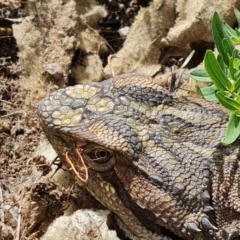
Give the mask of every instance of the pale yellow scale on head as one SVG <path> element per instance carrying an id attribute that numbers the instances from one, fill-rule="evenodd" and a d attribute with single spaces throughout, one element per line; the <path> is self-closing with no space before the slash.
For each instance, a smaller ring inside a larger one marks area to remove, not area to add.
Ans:
<path id="1" fill-rule="evenodd" d="M 66 90 L 66 94 L 70 96 L 70 97 L 84 99 L 89 99 L 95 95 L 96 93 L 100 91 L 100 89 L 96 87 L 88 85 L 77 85 L 73 87 L 68 87 Z"/>
<path id="2" fill-rule="evenodd" d="M 83 112 L 82 108 L 79 108 L 74 110 L 71 108 L 67 106 L 64 106 L 60 108 L 52 113 L 53 123 L 53 124 L 58 125 L 73 126 L 77 124 L 81 121 Z"/>
<path id="3" fill-rule="evenodd" d="M 94 86 L 86 85 L 76 85 L 78 86 L 70 87 L 66 88 L 66 95 L 73 98 L 78 99 L 88 100 L 86 107 L 89 111 L 95 112 L 99 112 L 103 113 L 108 112 L 112 110 L 114 106 L 114 102 L 109 98 L 105 97 L 106 98 L 102 98 L 96 95 L 100 90 L 101 89 Z M 82 117 L 83 110 L 82 108 L 72 109 L 71 107 L 67 106 L 62 106 L 57 110 L 52 112 L 53 124 L 56 125 L 73 126 L 77 124 L 81 121 Z M 56 101 L 58 104 L 59 106 L 59 101 Z"/>
<path id="4" fill-rule="evenodd" d="M 84 99 L 88 100 L 86 107 L 89 111 L 96 112 L 101 112 L 103 113 L 108 112 L 112 110 L 114 106 L 114 102 L 109 98 L 106 97 L 104 98 L 97 96 L 94 97 L 94 95 L 100 91 L 100 89 L 96 87 L 88 85 L 76 85 L 78 86 L 70 87 L 66 90 L 66 94 L 70 96 L 75 98 Z"/>
<path id="5" fill-rule="evenodd" d="M 103 113 L 108 112 L 112 110 L 113 110 L 114 106 L 114 102 L 109 98 L 105 97 L 106 98 L 102 98 L 97 96 L 96 97 L 89 99 L 88 103 L 86 107 L 89 110 L 93 112 L 99 112 Z"/>
<path id="6" fill-rule="evenodd" d="M 73 126 L 77 124 L 81 121 L 82 117 L 83 109 L 81 108 L 73 109 L 68 106 L 62 106 L 57 110 L 52 113 L 53 123 L 53 124 L 58 125 Z M 70 87 L 66 88 L 66 94 L 71 97 L 81 99 L 88 99 L 95 95 L 95 94 L 101 90 L 96 87 L 88 85 L 76 85 L 78 86 Z M 59 103 L 59 101 L 56 102 Z"/>

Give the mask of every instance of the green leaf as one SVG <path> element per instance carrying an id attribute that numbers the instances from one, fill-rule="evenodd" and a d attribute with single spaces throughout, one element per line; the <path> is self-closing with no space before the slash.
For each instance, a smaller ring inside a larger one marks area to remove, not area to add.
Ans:
<path id="1" fill-rule="evenodd" d="M 239 39 L 235 38 L 232 38 L 232 42 L 236 45 L 239 45 L 240 43 L 240 36 Z"/>
<path id="2" fill-rule="evenodd" d="M 237 116 L 240 117 L 240 110 L 237 110 L 233 113 Z"/>
<path id="3" fill-rule="evenodd" d="M 240 103 L 239 103 L 233 99 L 229 97 L 225 96 L 225 95 L 218 91 L 217 93 L 216 91 L 216 96 L 221 104 L 229 111 L 232 113 L 234 113 L 237 109 L 237 111 L 240 110 Z"/>
<path id="4" fill-rule="evenodd" d="M 211 85 L 213 86 L 202 88 L 201 87 L 201 91 L 204 96 L 207 95 L 215 94 L 217 90 L 217 87 L 215 85 Z"/>
<path id="5" fill-rule="evenodd" d="M 196 90 L 198 94 L 204 98 L 206 100 L 210 102 L 218 102 L 218 100 L 215 94 L 215 93 L 217 90 L 216 86 L 215 85 L 211 85 L 213 86 L 202 88 L 201 88 L 198 86 L 196 86 Z"/>
<path id="6" fill-rule="evenodd" d="M 229 63 L 229 69 L 228 67 L 229 73 L 231 78 L 234 79 L 235 70 L 234 65 L 233 59 L 231 57 Z"/>
<path id="7" fill-rule="evenodd" d="M 225 54 L 224 48 L 222 44 L 222 40 L 225 38 L 227 41 L 230 49 L 232 49 L 231 51 L 231 53 L 234 48 L 234 47 L 229 36 L 226 31 L 224 27 L 223 28 L 223 24 L 221 21 L 217 12 L 215 12 L 212 19 L 212 30 L 214 41 L 218 51 L 222 56 L 225 64 L 228 66 L 229 62 L 228 56 L 226 52 Z"/>
<path id="8" fill-rule="evenodd" d="M 238 61 L 238 65 L 239 67 L 240 58 L 239 54 L 237 50 L 238 49 L 234 49 L 232 53 L 232 59 L 233 57 L 234 61 Z"/>
<path id="9" fill-rule="evenodd" d="M 213 82 L 215 84 L 219 91 L 223 92 L 226 91 L 231 91 L 232 85 L 231 83 L 225 74 L 220 67 L 212 51 L 211 50 L 207 50 L 207 51 L 204 58 L 204 62 L 206 70 Z"/>
<path id="10" fill-rule="evenodd" d="M 197 81 L 204 82 L 212 82 L 211 78 L 208 75 L 205 69 L 197 69 L 190 72 L 190 77 Z"/>
<path id="11" fill-rule="evenodd" d="M 240 88 L 240 81 L 239 74 L 240 72 L 238 72 L 238 78 L 234 85 L 234 92 L 239 92 Z"/>
<path id="12" fill-rule="evenodd" d="M 228 58 L 231 57 L 234 49 L 230 44 L 229 46 L 229 43 L 225 37 L 223 40 L 222 38 L 222 44 L 224 52 L 228 57 Z"/>
<path id="13" fill-rule="evenodd" d="M 231 41 L 235 44 L 239 44 L 240 42 L 240 33 L 238 29 L 235 30 L 228 25 L 228 24 L 224 22 L 223 25 L 224 30 L 228 33 L 230 38 L 231 38 Z"/>
<path id="14" fill-rule="evenodd" d="M 223 23 L 223 27 L 225 31 L 229 34 L 229 38 L 230 37 L 232 42 L 235 44 L 240 44 L 240 33 L 238 29 L 235 29 L 235 30 L 228 25 L 227 23 Z M 238 22 L 238 26 L 240 26 L 240 13 L 236 8 L 235 10 L 235 14 Z"/>
<path id="15" fill-rule="evenodd" d="M 234 9 L 234 12 L 236 16 L 238 24 L 239 27 L 240 25 L 240 12 L 236 9 Z"/>
<path id="16" fill-rule="evenodd" d="M 235 115 L 236 114 L 230 114 L 230 115 L 227 127 L 226 134 L 224 141 L 221 143 L 225 146 L 226 146 L 234 142 L 238 137 L 240 133 L 240 117 Z"/>
<path id="17" fill-rule="evenodd" d="M 225 65 L 223 60 L 222 55 L 218 54 L 217 57 L 217 61 L 221 69 L 224 70 L 226 65 Z"/>
<path id="18" fill-rule="evenodd" d="M 235 30 L 229 26 L 225 21 L 223 24 L 223 27 L 227 33 L 228 33 L 231 38 L 233 37 L 238 38 L 238 36 Z"/>
<path id="19" fill-rule="evenodd" d="M 236 82 L 238 82 L 240 78 L 240 71 L 237 71 L 234 75 L 234 79 L 236 80 L 234 87 L 234 91 L 238 91 L 238 87 L 236 87 L 237 83 Z"/>
<path id="20" fill-rule="evenodd" d="M 196 85 L 195 88 L 196 86 L 196 90 L 197 94 L 203 97 L 205 96 L 203 94 L 200 87 Z"/>
<path id="21" fill-rule="evenodd" d="M 239 29 L 236 29 L 235 31 L 238 36 L 239 37 L 240 37 L 240 33 Z M 237 39 L 239 39 L 238 37 Z"/>
<path id="22" fill-rule="evenodd" d="M 217 98 L 216 97 L 215 92 L 214 94 L 206 95 L 204 97 L 205 100 L 209 102 L 215 102 L 215 103 L 219 102 Z"/>
<path id="23" fill-rule="evenodd" d="M 240 65 L 239 66 L 239 62 L 240 64 L 239 59 L 235 58 L 233 60 L 233 67 L 236 69 L 238 69 Z"/>

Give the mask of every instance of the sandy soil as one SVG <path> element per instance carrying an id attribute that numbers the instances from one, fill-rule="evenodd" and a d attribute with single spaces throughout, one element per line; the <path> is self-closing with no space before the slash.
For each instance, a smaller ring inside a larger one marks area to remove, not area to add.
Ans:
<path id="1" fill-rule="evenodd" d="M 47 141 L 39 125 L 36 110 L 39 103 L 44 96 L 60 87 L 103 80 L 111 76 L 129 72 L 136 72 L 143 73 L 153 76 L 156 82 L 169 89 L 171 84 L 171 67 L 179 68 L 191 51 L 195 49 L 195 54 L 186 68 L 193 68 L 200 64 L 203 58 L 205 50 L 213 47 L 210 25 L 210 20 L 213 13 L 216 9 L 229 24 L 233 25 L 236 21 L 233 12 L 233 7 L 240 8 L 240 2 L 232 0 L 226 7 L 223 0 L 209 6 L 208 1 L 199 1 L 197 9 L 191 1 L 131 0 L 96 1 L 70 0 L 44 0 L 33 2 L 21 3 L 17 1 L 3 0 L 0 3 L 0 146 L 0 240 L 15 239 L 89 239 L 118 239 L 115 230 L 108 233 L 114 235 L 106 235 L 107 225 L 117 230 L 118 237 L 123 238 L 124 236 L 106 211 L 91 211 L 85 210 L 74 215 L 77 219 L 95 219 L 81 224 L 86 226 L 77 233 L 71 230 L 67 236 L 61 238 L 50 231 L 58 231 L 63 226 L 71 225 L 68 217 L 56 224 L 45 234 L 50 224 L 61 215 L 70 215 L 78 209 L 105 209 L 100 204 L 74 183 L 74 179 L 61 165 L 56 155 Z M 186 95 L 192 94 L 193 84 L 188 78 L 187 69 L 180 82 L 180 93 Z"/>

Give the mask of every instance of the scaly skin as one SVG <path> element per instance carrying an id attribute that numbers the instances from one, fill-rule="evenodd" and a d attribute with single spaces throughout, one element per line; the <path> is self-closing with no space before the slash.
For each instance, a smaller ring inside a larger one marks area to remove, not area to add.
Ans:
<path id="1" fill-rule="evenodd" d="M 154 83 L 150 77 L 137 74 L 125 74 L 102 82 L 84 86 L 80 85 L 61 89 L 44 99 L 39 108 L 40 122 L 47 137 L 54 148 L 67 166 L 76 165 L 74 174 L 78 174 L 78 183 L 88 191 L 105 206 L 116 214 L 131 233 L 139 239 L 233 239 L 240 236 L 240 181 L 239 150 L 238 143 L 226 148 L 221 145 L 226 130 L 227 114 L 217 106 L 205 103 L 201 104 L 191 100 L 171 94 Z"/>

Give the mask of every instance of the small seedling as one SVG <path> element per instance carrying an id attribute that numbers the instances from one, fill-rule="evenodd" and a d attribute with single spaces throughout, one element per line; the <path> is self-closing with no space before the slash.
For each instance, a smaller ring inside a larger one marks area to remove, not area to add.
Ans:
<path id="1" fill-rule="evenodd" d="M 208 87 L 201 88 L 197 86 L 197 92 L 208 101 L 220 103 L 224 107 L 230 112 L 229 120 L 228 121 L 225 139 L 222 143 L 225 146 L 234 142 L 240 134 L 240 57 L 239 53 L 235 47 L 235 45 L 240 44 L 240 29 L 233 29 L 226 23 L 221 21 L 217 12 L 215 12 L 212 19 L 212 33 L 216 48 L 218 52 L 216 55 L 212 50 L 207 50 L 204 57 L 204 63 L 205 69 L 198 69 L 191 72 L 191 77 L 197 81 L 213 83 Z M 240 27 L 240 12 L 235 9 L 235 14 L 237 18 L 238 24 Z"/>

